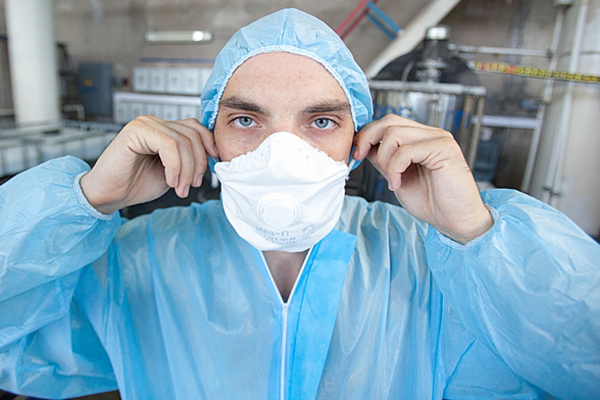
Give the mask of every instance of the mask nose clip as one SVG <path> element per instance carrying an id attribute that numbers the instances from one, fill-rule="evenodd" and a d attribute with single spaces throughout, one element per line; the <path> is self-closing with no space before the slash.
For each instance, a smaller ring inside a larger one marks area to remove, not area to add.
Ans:
<path id="1" fill-rule="evenodd" d="M 300 205 L 297 200 L 288 194 L 280 193 L 273 194 L 269 194 L 261 199 L 257 207 L 257 213 L 262 221 L 269 226 L 275 229 L 283 229 L 292 225 L 300 217 L 301 209 Z"/>

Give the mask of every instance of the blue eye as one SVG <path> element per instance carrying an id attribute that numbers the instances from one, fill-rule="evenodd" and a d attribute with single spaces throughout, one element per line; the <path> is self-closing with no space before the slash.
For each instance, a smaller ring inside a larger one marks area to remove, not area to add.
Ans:
<path id="1" fill-rule="evenodd" d="M 331 128 L 334 123 L 334 121 L 328 118 L 319 118 L 312 122 L 312 124 L 310 124 L 319 129 L 326 129 Z"/>
<path id="2" fill-rule="evenodd" d="M 243 116 L 244 117 L 239 117 L 234 119 L 234 123 L 238 126 L 244 128 L 252 127 L 256 123 L 253 119 L 249 117 Z"/>

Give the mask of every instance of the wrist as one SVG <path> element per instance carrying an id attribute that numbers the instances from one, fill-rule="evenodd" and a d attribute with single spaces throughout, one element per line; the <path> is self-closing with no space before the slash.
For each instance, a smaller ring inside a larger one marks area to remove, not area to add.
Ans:
<path id="1" fill-rule="evenodd" d="M 82 176 L 79 182 L 82 194 L 91 206 L 100 213 L 108 215 L 121 209 L 121 208 L 116 201 L 111 201 L 103 191 L 97 191 L 98 185 L 95 185 L 89 174 L 91 173 L 87 173 Z"/>
<path id="2" fill-rule="evenodd" d="M 491 229 L 494 223 L 493 217 L 488 209 L 484 207 L 477 215 L 464 222 L 465 222 L 461 228 L 451 231 L 447 231 L 438 229 L 439 232 L 456 242 L 464 245 L 476 238 L 481 236 Z"/>

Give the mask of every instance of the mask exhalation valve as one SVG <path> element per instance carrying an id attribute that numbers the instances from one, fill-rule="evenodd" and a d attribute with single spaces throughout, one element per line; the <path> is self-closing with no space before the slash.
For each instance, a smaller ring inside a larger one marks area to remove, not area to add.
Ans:
<path id="1" fill-rule="evenodd" d="M 282 229 L 290 226 L 297 220 L 300 215 L 301 210 L 299 202 L 288 194 L 280 193 L 275 194 L 270 194 L 266 196 L 259 202 L 257 211 L 260 218 L 269 226 L 276 229 Z"/>

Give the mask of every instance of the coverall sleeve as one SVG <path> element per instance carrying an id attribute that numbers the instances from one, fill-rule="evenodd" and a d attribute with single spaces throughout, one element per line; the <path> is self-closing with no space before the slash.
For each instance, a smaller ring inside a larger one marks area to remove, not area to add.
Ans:
<path id="1" fill-rule="evenodd" d="M 48 398 L 63 398 L 116 389 L 116 382 L 107 356 L 89 322 L 72 299 L 82 268 L 99 258 L 106 251 L 121 223 L 118 213 L 107 216 L 99 213 L 88 204 L 80 190 L 78 178 L 90 168 L 85 162 L 72 157 L 66 157 L 47 162 L 18 175 L 0 187 L 0 388 L 16 393 Z"/>
<path id="2" fill-rule="evenodd" d="M 491 209 L 495 222 L 490 231 L 465 245 L 454 242 L 430 228 L 426 240 L 426 252 L 432 273 L 446 300 L 468 330 L 505 361 L 516 374 L 551 394 L 561 398 L 591 399 L 600 397 L 600 246 L 563 214 L 534 199 L 514 191 L 496 190 L 482 193 L 483 200 Z"/>

